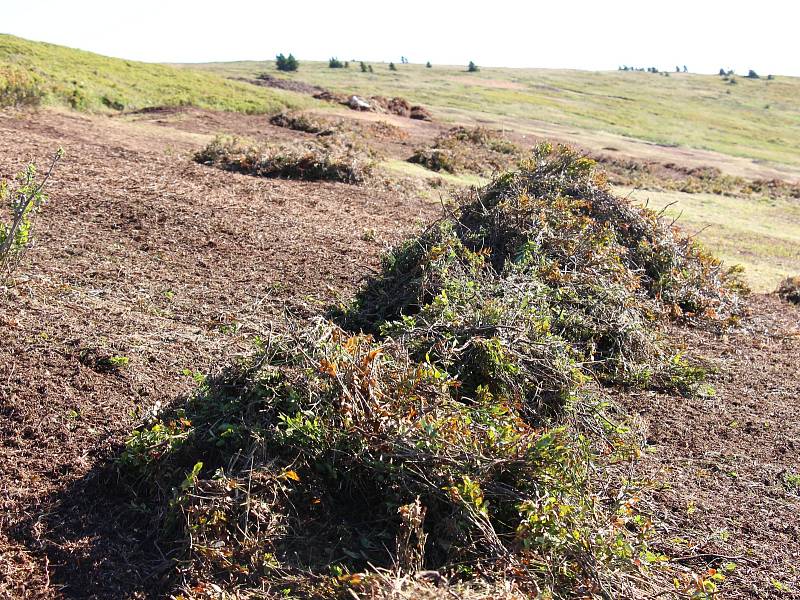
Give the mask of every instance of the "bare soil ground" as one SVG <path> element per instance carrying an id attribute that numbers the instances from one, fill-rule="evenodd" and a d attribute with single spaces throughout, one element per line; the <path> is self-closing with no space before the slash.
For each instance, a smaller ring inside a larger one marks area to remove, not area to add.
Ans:
<path id="1" fill-rule="evenodd" d="M 68 152 L 50 187 L 52 200 L 38 221 L 37 242 L 21 263 L 15 284 L 0 292 L 0 597 L 113 598 L 154 596 L 172 564 L 133 499 L 116 486 L 112 460 L 139 413 L 189 394 L 195 383 L 185 372 L 209 372 L 249 349 L 248 338 L 263 332 L 287 310 L 303 315 L 316 313 L 339 298 L 347 298 L 376 261 L 383 247 L 439 213 L 435 203 L 379 190 L 340 184 L 258 179 L 194 164 L 190 156 L 216 133 L 231 133 L 261 139 L 288 139 L 303 135 L 268 125 L 268 118 L 171 109 L 112 119 L 52 111 L 0 113 L 0 176 L 10 176 L 31 159 L 42 165 L 60 144 Z M 690 353 L 714 366 L 717 396 L 703 401 L 647 393 L 623 395 L 619 400 L 639 415 L 647 428 L 649 448 L 639 470 L 656 488 L 646 497 L 673 539 L 665 550 L 697 567 L 735 561 L 737 566 L 725 587 L 725 598 L 800 597 L 799 553 L 800 499 L 785 477 L 800 470 L 800 426 L 795 411 L 800 391 L 800 310 L 771 296 L 757 296 L 742 327 L 725 335 L 675 329 Z M 410 133 L 403 142 L 379 142 L 389 155 L 406 159 L 409 148 L 436 135 L 443 126 L 381 116 Z M 127 357 L 127 364 L 112 364 L 112 357 Z"/>

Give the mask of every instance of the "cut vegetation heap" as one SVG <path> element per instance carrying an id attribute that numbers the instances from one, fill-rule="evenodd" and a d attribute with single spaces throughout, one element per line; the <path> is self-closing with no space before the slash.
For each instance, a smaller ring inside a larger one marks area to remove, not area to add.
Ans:
<path id="1" fill-rule="evenodd" d="M 496 132 L 481 127 L 469 128 L 457 126 L 436 137 L 432 146 L 416 150 L 409 162 L 416 163 L 434 171 L 444 171 L 455 174 L 465 171 L 488 175 L 510 167 L 524 154 L 522 148 L 504 138 Z"/>
<path id="2" fill-rule="evenodd" d="M 329 135 L 300 143 L 281 145 L 253 145 L 232 137 L 218 137 L 194 157 L 197 162 L 227 170 L 263 177 L 274 177 L 307 180 L 327 180 L 355 184 L 363 183 L 372 172 L 375 164 L 369 152 L 344 135 Z"/>
<path id="3" fill-rule="evenodd" d="M 566 149 L 541 146 L 518 172 L 503 174 L 487 187 L 461 200 L 456 210 L 386 255 L 382 271 L 367 283 L 351 306 L 339 308 L 332 321 L 321 318 L 260 340 L 257 355 L 203 387 L 187 405 L 133 433 L 121 461 L 137 486 L 161 499 L 176 528 L 170 530 L 192 557 L 183 584 L 214 581 L 232 591 L 305 597 L 418 597 L 436 581 L 449 583 L 452 594 L 468 597 L 639 597 L 676 582 L 688 592 L 713 589 L 716 583 L 689 574 L 659 554 L 653 526 L 618 466 L 636 454 L 633 439 L 607 405 L 600 382 L 695 391 L 702 375 L 660 340 L 658 324 L 668 318 L 721 325 L 735 320 L 740 309 L 738 276 L 658 220 L 657 215 L 612 195 L 592 162 Z M 438 572 L 415 576 L 421 568 Z"/>

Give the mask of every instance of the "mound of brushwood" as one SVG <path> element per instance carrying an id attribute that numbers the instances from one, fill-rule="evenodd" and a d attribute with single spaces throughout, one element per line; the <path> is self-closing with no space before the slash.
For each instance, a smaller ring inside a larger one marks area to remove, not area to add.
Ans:
<path id="1" fill-rule="evenodd" d="M 356 184 L 363 183 L 374 169 L 374 162 L 370 152 L 346 136 L 330 135 L 300 143 L 277 145 L 263 145 L 247 144 L 236 138 L 218 137 L 194 156 L 196 162 L 228 170 L 264 177 L 272 177 L 307 180 L 328 180 Z"/>
<path id="2" fill-rule="evenodd" d="M 408 135 L 405 131 L 398 127 L 385 121 L 360 121 L 328 118 L 308 113 L 291 111 L 285 111 L 270 117 L 270 123 L 275 126 L 322 136 L 341 134 L 350 134 L 360 136 L 361 140 L 374 138 L 400 140 L 407 139 Z"/>
<path id="3" fill-rule="evenodd" d="M 606 398 L 604 385 L 656 386 L 692 393 L 703 374 L 666 346 L 658 328 L 669 317 L 719 324 L 735 320 L 739 308 L 738 277 L 659 221 L 656 215 L 612 195 L 590 161 L 565 150 L 541 146 L 518 172 L 508 173 L 461 202 L 457 209 L 386 255 L 383 268 L 333 320 L 321 317 L 306 324 L 292 322 L 259 341 L 256 355 L 204 385 L 188 403 L 143 424 L 129 438 L 121 463 L 142 504 L 149 496 L 155 513 L 166 512 L 165 540 L 184 560 L 178 587 L 197 593 L 211 582 L 237 597 L 394 598 L 640 598 L 674 584 L 713 585 L 658 552 L 659 537 L 626 470 L 638 451 L 635 437 Z"/>
<path id="4" fill-rule="evenodd" d="M 320 135 L 330 135 L 334 133 L 339 123 L 331 120 L 307 114 L 302 112 L 285 111 L 274 115 L 269 119 L 272 125 L 298 131 Z"/>
<path id="5" fill-rule="evenodd" d="M 502 137 L 499 133 L 481 127 L 469 128 L 458 126 L 436 137 L 431 147 L 417 149 L 408 162 L 420 164 L 431 170 L 455 173 L 467 171 L 485 175 L 495 173 L 499 170 L 508 169 L 522 156 L 522 148 Z"/>

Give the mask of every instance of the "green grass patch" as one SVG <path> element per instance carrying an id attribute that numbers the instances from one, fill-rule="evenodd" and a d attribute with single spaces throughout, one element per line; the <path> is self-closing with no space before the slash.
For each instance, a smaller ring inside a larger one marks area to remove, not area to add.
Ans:
<path id="1" fill-rule="evenodd" d="M 31 104 L 29 98 L 38 97 L 37 103 L 64 106 L 79 110 L 103 112 L 140 109 L 157 106 L 192 106 L 201 108 L 248 113 L 273 113 L 288 107 L 300 107 L 312 104 L 312 100 L 296 93 L 260 87 L 244 82 L 233 81 L 212 73 L 182 69 L 168 66 L 118 59 L 56 45 L 29 41 L 9 35 L 0 35 L 0 105 Z"/>

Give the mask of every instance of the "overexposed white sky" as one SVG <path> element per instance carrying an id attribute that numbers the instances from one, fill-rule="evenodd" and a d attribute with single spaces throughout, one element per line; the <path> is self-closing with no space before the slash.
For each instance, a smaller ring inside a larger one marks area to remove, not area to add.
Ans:
<path id="1" fill-rule="evenodd" d="M 311 0 L 255 1 L 167 0 L 87 1 L 73 0 L 0 0 L 0 32 L 70 46 L 118 57 L 155 62 L 193 62 L 272 59 L 277 52 L 293 53 L 301 60 L 323 60 L 335 55 L 343 60 L 398 61 L 402 54 L 412 61 L 462 65 L 472 60 L 483 66 L 566 68 L 598 70 L 616 69 L 618 65 L 654 66 L 667 70 L 685 64 L 694 72 L 716 72 L 722 67 L 744 72 L 751 68 L 762 74 L 800 75 L 800 4 L 795 0 L 724 1 L 720 0 L 673 0 L 667 3 L 644 0 L 497 0 L 471 1 L 403 0 L 385 1 Z"/>

